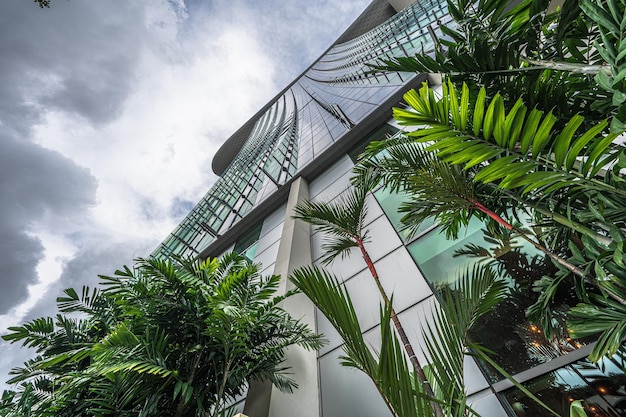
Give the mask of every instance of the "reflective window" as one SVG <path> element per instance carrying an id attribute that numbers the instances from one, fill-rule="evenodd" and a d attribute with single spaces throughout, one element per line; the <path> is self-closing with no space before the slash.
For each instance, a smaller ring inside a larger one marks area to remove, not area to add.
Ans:
<path id="1" fill-rule="evenodd" d="M 582 400 L 588 417 L 617 417 L 626 415 L 626 377 L 625 373 L 626 357 L 626 352 L 623 347 L 617 354 L 610 358 L 605 358 L 595 365 L 586 360 L 582 360 L 570 365 L 532 380 L 524 385 L 547 405 L 562 416 L 569 416 L 569 408 L 571 401 Z M 503 394 L 512 415 L 523 417 L 548 417 L 552 415 L 515 387 Z"/>
<path id="2" fill-rule="evenodd" d="M 238 239 L 234 247 L 233 251 L 238 253 L 246 257 L 251 260 L 253 260 L 257 250 L 260 235 L 262 227 L 262 223 L 260 223 L 249 230 Z"/>

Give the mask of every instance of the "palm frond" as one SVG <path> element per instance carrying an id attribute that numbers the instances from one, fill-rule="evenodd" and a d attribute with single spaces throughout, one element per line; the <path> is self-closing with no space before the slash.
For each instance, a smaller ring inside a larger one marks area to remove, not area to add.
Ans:
<path id="1" fill-rule="evenodd" d="M 376 357 L 365 342 L 355 311 L 348 293 L 330 273 L 317 267 L 304 267 L 295 270 L 288 278 L 303 291 L 322 312 L 336 329 L 344 341 L 345 356 L 341 357 L 343 365 L 352 367 L 362 371 L 372 380 L 393 415 L 412 417 L 433 415 L 430 403 L 431 398 L 425 394 L 415 374 L 409 371 L 410 367 L 400 343 L 390 327 L 391 307 L 381 308 L 381 327 L 382 345 L 380 351 Z"/>
<path id="2" fill-rule="evenodd" d="M 33 347 L 40 351 L 46 348 L 49 342 L 51 335 L 55 332 L 54 323 L 52 317 L 33 319 L 32 321 L 21 326 L 17 326 L 9 327 L 8 330 L 12 332 L 2 336 L 2 339 L 13 343 L 17 341 L 23 341 L 22 346 Z"/>
<path id="3" fill-rule="evenodd" d="M 581 116 L 573 116 L 558 134 L 553 129 L 556 120 L 554 116 L 535 109 L 529 111 L 520 99 L 509 112 L 505 111 L 502 97 L 498 95 L 488 102 L 484 88 L 477 98 L 459 103 L 453 85 L 449 83 L 443 90 L 443 97 L 437 101 L 426 84 L 418 91 L 412 90 L 404 96 L 411 108 L 407 110 L 398 108 L 394 109 L 394 116 L 401 124 L 423 126 L 423 128 L 409 133 L 416 141 L 431 143 L 426 149 L 435 153 L 444 161 L 466 168 L 479 167 L 474 179 L 484 182 L 498 182 L 499 187 L 509 189 L 521 188 L 524 193 L 534 191 L 553 192 L 565 187 L 586 187 L 594 189 L 615 188 L 593 180 L 594 176 L 616 158 L 616 154 L 610 152 L 616 134 L 602 134 L 609 124 L 605 121 L 575 137 L 575 133 L 582 122 Z M 470 94 L 465 86 L 462 96 Z M 574 170 L 574 164 L 580 161 L 578 168 Z"/>
<path id="4" fill-rule="evenodd" d="M 81 297 L 72 287 L 64 290 L 66 297 L 57 297 L 57 304 L 60 311 L 66 313 L 79 312 L 88 313 L 93 313 L 100 299 L 100 295 L 98 289 L 94 288 L 91 292 L 88 286 L 83 286 Z"/>
<path id="5" fill-rule="evenodd" d="M 508 290 L 505 282 L 496 276 L 488 265 L 477 264 L 472 269 L 461 272 L 457 280 L 458 284 L 455 288 L 445 287 L 442 290 L 440 308 L 435 310 L 433 324 L 427 324 L 424 332 L 426 347 L 426 351 L 431 359 L 433 368 L 431 374 L 434 385 L 445 403 L 448 411 L 452 415 L 461 415 L 468 412 L 466 401 L 456 402 L 466 397 L 463 376 L 463 362 L 471 343 L 468 337 L 469 331 L 478 320 L 506 297 Z"/>

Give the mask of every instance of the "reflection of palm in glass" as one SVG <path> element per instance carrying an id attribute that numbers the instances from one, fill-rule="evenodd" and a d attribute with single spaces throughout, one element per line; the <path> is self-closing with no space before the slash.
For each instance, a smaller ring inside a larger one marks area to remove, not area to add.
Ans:
<path id="1" fill-rule="evenodd" d="M 437 289 L 444 285 L 452 284 L 456 271 L 468 264 L 488 261 L 510 284 L 510 296 L 480 321 L 471 333 L 472 339 L 495 352 L 499 356 L 494 358 L 508 373 L 515 374 L 555 358 L 582 346 L 582 341 L 570 339 L 565 326 L 565 313 L 569 307 L 568 301 L 576 301 L 570 294 L 563 294 L 555 301 L 551 331 L 546 334 L 545 330 L 537 324 L 530 323 L 523 312 L 537 300 L 538 294 L 533 291 L 533 283 L 545 275 L 553 274 L 556 270 L 551 261 L 542 253 L 523 241 L 516 240 L 511 231 L 497 225 L 491 225 L 486 229 L 481 229 L 482 223 L 475 220 L 470 223 L 464 238 L 454 241 L 449 241 L 442 235 L 434 231 L 410 245 L 409 249 L 414 256 L 431 285 Z M 501 380 L 502 376 L 487 365 L 481 364 L 492 381 Z M 422 248 L 431 248 L 423 252 Z"/>

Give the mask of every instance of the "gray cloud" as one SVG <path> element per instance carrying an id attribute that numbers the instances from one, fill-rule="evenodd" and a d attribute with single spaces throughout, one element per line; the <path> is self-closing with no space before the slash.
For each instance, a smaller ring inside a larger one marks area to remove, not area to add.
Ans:
<path id="1" fill-rule="evenodd" d="M 78 249 L 64 264 L 61 276 L 47 288 L 45 296 L 25 315 L 24 320 L 56 314 L 55 298 L 67 287 L 94 286 L 99 280 L 97 274 L 110 274 L 136 256 L 145 256 L 158 244 L 127 235 L 125 242 L 112 230 L 93 230 L 99 227 L 111 227 L 122 208 L 111 214 L 112 221 L 99 224 L 86 214 L 95 203 L 97 182 L 91 172 L 62 154 L 44 147 L 62 143 L 58 149 L 80 149 L 73 157 L 92 149 L 104 150 L 134 140 L 132 135 L 121 137 L 118 132 L 136 132 L 132 129 L 114 130 L 115 123 L 130 108 L 142 108 L 143 104 L 128 100 L 145 78 L 158 87 L 158 68 L 150 65 L 182 67 L 205 59 L 223 29 L 236 28 L 257 38 L 268 63 L 279 69 L 264 77 L 281 88 L 312 62 L 337 36 L 330 27 L 346 27 L 355 12 L 339 13 L 338 8 L 363 9 L 369 0 L 324 3 L 232 0 L 192 0 L 188 10 L 183 0 L 166 0 L 174 13 L 164 12 L 163 3 L 152 0 L 54 1 L 50 9 L 39 9 L 31 0 L 0 1 L 0 173 L 0 266 L 1 270 L 0 315 L 7 312 L 26 298 L 28 285 L 38 281 L 37 264 L 44 255 L 43 243 L 36 236 L 35 228 L 43 224 L 54 234 Z M 166 205 L 147 199 L 123 206 L 126 211 L 138 205 L 144 220 L 169 216 L 183 216 L 190 206 L 189 196 L 183 194 Z M 5 379 L 7 366 L 19 366 L 27 351 L 0 343 L 0 383 Z M 223 86 L 221 75 L 236 72 L 222 64 L 225 57 L 217 55 L 206 68 L 207 83 Z M 59 138 L 45 135 L 69 127 L 73 122 L 88 134 L 74 135 L 71 131 Z M 252 98 L 237 101 L 237 111 L 255 111 Z M 139 156 L 131 162 L 110 161 L 111 170 L 123 163 L 135 167 L 145 164 Z M 102 190 L 122 186 L 101 176 Z M 209 138 L 197 148 L 218 145 Z M 168 183 L 168 195 L 175 196 L 175 187 Z M 250 65 L 244 58 L 238 67 Z M 195 177 L 179 181 L 203 181 Z M 79 143 L 77 137 L 94 142 Z M 60 119 L 68 125 L 53 125 Z M 174 148 L 177 154 L 184 154 L 180 148 Z M 151 119 L 141 119 L 143 123 L 150 124 Z M 97 198 L 104 199 L 106 194 L 101 192 Z M 230 130 L 219 135 L 225 139 Z M 211 172 L 207 160 L 205 172 Z M 166 74 L 186 74 L 173 71 Z"/>
<path id="2" fill-rule="evenodd" d="M 120 58 L 101 65 L 108 67 L 106 69 L 95 66 L 91 69 L 74 71 L 63 78 L 59 83 L 59 87 L 52 92 L 41 97 L 39 103 L 43 108 L 72 113 L 83 117 L 95 124 L 103 124 L 114 120 L 121 114 L 124 102 L 128 94 L 135 76 L 132 63 Z"/>
<path id="3" fill-rule="evenodd" d="M 1 279 L 3 289 L 0 293 L 0 314 L 6 313 L 9 309 L 23 301 L 27 293 L 27 285 L 37 282 L 36 266 L 43 254 L 43 247 L 40 241 L 27 233 L 32 224 L 47 214 L 54 216 L 59 223 L 95 203 L 96 180 L 87 169 L 79 167 L 73 162 L 57 152 L 48 150 L 30 142 L 15 140 L 0 134 L 0 214 L 0 267 L 3 272 Z"/>
<path id="4" fill-rule="evenodd" d="M 0 340 L 0 368 L 7 371 L 0 376 L 0 391 L 6 389 L 10 389 L 10 387 L 4 383 L 12 377 L 9 373 L 11 369 L 18 367 L 22 367 L 24 362 L 36 356 L 36 350 L 23 347 L 18 343 L 14 344 L 9 344 Z"/>
<path id="5" fill-rule="evenodd" d="M 39 9 L 32 1 L 2 2 L 0 9 L 0 135 L 0 257 L 2 291 L 0 295 L 0 314 L 5 313 L 25 299 L 28 285 L 38 281 L 36 268 L 44 253 L 42 243 L 28 231 L 46 216 L 52 219 L 59 231 L 63 231 L 63 222 L 84 216 L 85 210 L 95 203 L 96 181 L 89 171 L 61 154 L 31 142 L 34 128 L 45 120 L 48 113 L 57 112 L 81 116 L 88 125 L 102 125 L 115 119 L 120 115 L 136 81 L 139 63 L 146 48 L 159 48 L 159 43 L 149 25 L 145 3 L 121 1 L 106 2 L 56 1 L 51 9 Z"/>
<path id="6" fill-rule="evenodd" d="M 66 111 L 79 114 L 93 123 L 104 123 L 112 120 L 119 115 L 127 96 L 131 92 L 138 61 L 141 57 L 140 51 L 152 40 L 147 32 L 144 6 L 138 2 L 113 1 L 109 2 L 86 2 L 82 1 L 58 2 L 50 9 L 41 10 L 27 1 L 15 2 L 3 2 L 0 17 L 0 55 L 0 72 L 3 76 L 0 85 L 0 93 L 3 98 L 0 108 L 0 119 L 4 125 L 24 134 L 49 111 Z"/>
<path id="7" fill-rule="evenodd" d="M 27 319 L 49 316 L 56 314 L 56 298 L 62 295 L 65 288 L 75 288 L 79 293 L 84 285 L 92 288 L 99 287 L 101 280 L 98 275 L 113 276 L 115 271 L 126 265 L 132 268 L 133 258 L 144 257 L 155 247 L 156 242 L 113 242 L 110 237 L 101 236 L 98 243 L 87 245 L 76 253 L 70 260 L 66 261 L 60 279 L 48 288 L 46 294 L 27 314 Z"/>
<path id="8" fill-rule="evenodd" d="M 0 314 L 7 313 L 10 309 L 26 299 L 28 292 L 27 285 L 35 283 L 39 279 L 35 268 L 43 253 L 43 247 L 39 239 L 24 234 L 23 230 L 7 229 L 0 229 L 0 253 L 2 253 L 2 257 L 0 257 L 0 267 L 4 272 L 0 281 L 2 288 L 0 292 Z"/>
<path id="9" fill-rule="evenodd" d="M 203 25 L 207 16 L 219 16 L 219 24 L 213 29 L 219 32 L 221 25 L 247 28 L 263 40 L 264 50 L 282 69 L 276 73 L 276 81 L 281 88 L 302 72 L 330 46 L 349 25 L 355 17 L 369 4 L 370 0 L 336 1 L 321 0 L 313 2 L 307 1 L 295 1 L 267 0 L 260 2 L 245 0 L 187 0 L 191 25 Z"/>
<path id="10" fill-rule="evenodd" d="M 133 257 L 143 256 L 154 247 L 155 242 L 133 242 L 115 243 L 105 236 L 101 236 L 98 244 L 93 243 L 78 252 L 69 260 L 65 263 L 64 270 L 59 280 L 50 286 L 43 297 L 28 311 L 23 321 L 24 323 L 40 317 L 54 316 L 57 312 L 56 298 L 62 295 L 64 289 L 72 287 L 80 291 L 84 285 L 94 288 L 101 282 L 99 275 L 113 275 L 116 269 L 120 269 L 125 265 L 132 266 Z M 20 347 L 20 343 L 12 344 L 0 340 L 0 388 L 0 392 L 4 389 L 12 389 L 5 383 L 10 377 L 7 372 L 13 368 L 22 366 L 24 362 L 35 355 L 34 350 Z M 0 250 L 4 249 L 0 244 Z"/>

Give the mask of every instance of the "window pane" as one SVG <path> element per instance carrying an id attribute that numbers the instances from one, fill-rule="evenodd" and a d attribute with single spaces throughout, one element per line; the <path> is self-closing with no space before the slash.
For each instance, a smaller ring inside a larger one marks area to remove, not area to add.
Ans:
<path id="1" fill-rule="evenodd" d="M 262 223 L 260 223 L 254 227 L 240 237 L 237 241 L 234 247 L 233 251 L 242 255 L 246 257 L 251 260 L 254 260 L 255 255 L 262 227 Z"/>
<path id="2" fill-rule="evenodd" d="M 403 241 L 406 242 L 411 239 L 410 232 L 404 226 L 401 221 L 401 219 L 405 214 L 398 212 L 400 205 L 404 202 L 408 200 L 408 194 L 404 193 L 392 193 L 386 188 L 382 188 L 374 193 L 377 200 L 380 204 L 383 210 L 397 232 Z M 434 220 L 428 219 L 421 224 L 413 234 L 413 236 L 418 235 L 434 225 Z"/>

